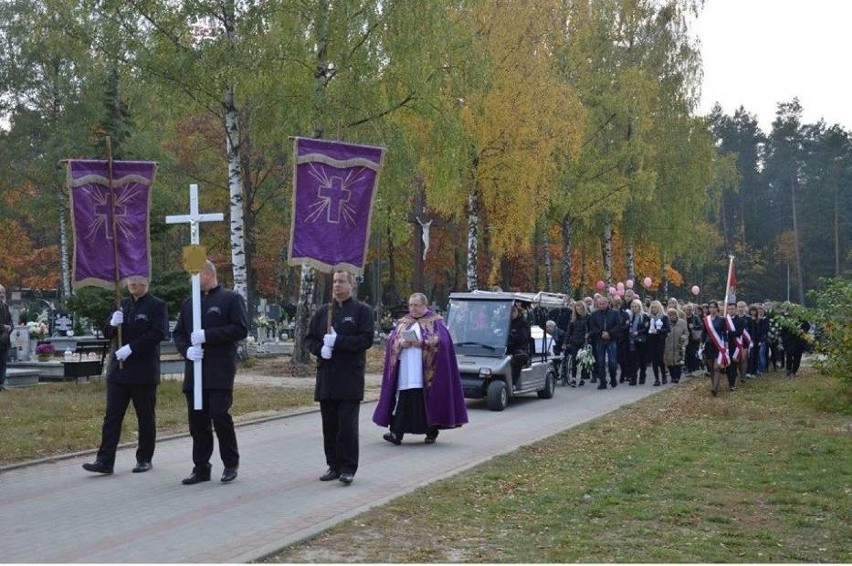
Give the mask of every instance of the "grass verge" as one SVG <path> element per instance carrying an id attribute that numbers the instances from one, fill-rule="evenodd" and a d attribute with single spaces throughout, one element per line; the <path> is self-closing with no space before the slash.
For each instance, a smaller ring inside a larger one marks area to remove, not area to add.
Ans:
<path id="1" fill-rule="evenodd" d="M 852 532 L 849 528 L 852 503 L 852 415 L 848 386 L 810 373 L 792 381 L 775 373 L 750 382 L 734 394 L 710 398 L 705 379 L 691 381 L 553 437 L 492 460 L 458 476 L 434 484 L 343 523 L 318 536 L 268 557 L 264 562 L 334 562 L 448 563 L 471 562 L 551 563 L 816 562 L 849 563 L 852 559 Z"/>
<path id="2" fill-rule="evenodd" d="M 0 466 L 89 449 L 95 449 L 99 446 L 106 399 L 106 384 L 102 380 L 89 383 L 55 383 L 9 390 L 0 394 Z M 313 406 L 313 389 L 239 385 L 235 388 L 232 412 L 237 422 L 276 414 L 289 409 Z M 180 381 L 165 380 L 158 388 L 157 411 L 157 428 L 160 435 L 187 432 L 187 408 Z M 131 402 L 123 423 L 121 442 L 135 441 L 137 432 L 136 418 Z"/>

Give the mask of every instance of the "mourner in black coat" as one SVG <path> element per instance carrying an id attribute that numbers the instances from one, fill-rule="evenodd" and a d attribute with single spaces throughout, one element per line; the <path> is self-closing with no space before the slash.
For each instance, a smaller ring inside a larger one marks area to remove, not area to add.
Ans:
<path id="1" fill-rule="evenodd" d="M 138 442 L 134 472 L 144 472 L 150 469 L 156 441 L 156 422 L 155 418 L 156 390 L 160 380 L 160 343 L 166 338 L 168 330 L 167 306 L 164 301 L 148 293 L 148 281 L 144 277 L 135 276 L 128 279 L 127 285 L 131 296 L 122 301 L 120 310 L 115 311 L 103 328 L 104 336 L 111 339 L 117 337 L 121 328 L 121 341 L 114 355 L 116 359 L 107 376 L 107 406 L 102 429 L 102 438 L 95 462 L 82 465 L 88 471 L 99 473 L 112 473 L 123 420 L 129 403 L 133 403 L 138 423 Z"/>
<path id="2" fill-rule="evenodd" d="M 6 294 L 4 286 L 0 285 L 0 391 L 6 390 L 5 383 L 7 371 L 7 358 L 11 345 L 10 337 L 12 329 L 13 323 L 10 311 L 6 301 Z"/>
<path id="3" fill-rule="evenodd" d="M 187 401 L 189 428 L 193 443 L 193 472 L 181 482 L 188 485 L 211 480 L 211 458 L 213 451 L 213 428 L 215 430 L 224 469 L 221 481 L 227 483 L 236 479 L 239 462 L 239 454 L 233 420 L 229 411 L 233 401 L 233 390 L 236 371 L 238 343 L 248 335 L 248 324 L 245 303 L 241 295 L 219 286 L 215 266 L 208 260 L 200 274 L 201 300 L 201 329 L 194 331 L 192 327 L 192 297 L 183 300 L 179 317 L 173 333 L 173 340 L 179 352 L 186 358 L 183 387 Z M 194 363 L 197 359 L 202 362 L 202 410 L 194 410 Z"/>
<path id="4" fill-rule="evenodd" d="M 317 357 L 317 378 L 314 399 L 320 403 L 322 422 L 324 451 L 328 469 L 319 479 L 323 481 L 339 480 L 345 484 L 351 484 L 358 469 L 359 455 L 358 421 L 361 400 L 363 399 L 366 362 L 366 352 L 373 344 L 373 320 L 371 308 L 353 297 L 355 282 L 353 274 L 347 271 L 336 271 L 333 275 L 333 302 L 320 307 L 311 319 L 305 341 L 306 349 Z"/>

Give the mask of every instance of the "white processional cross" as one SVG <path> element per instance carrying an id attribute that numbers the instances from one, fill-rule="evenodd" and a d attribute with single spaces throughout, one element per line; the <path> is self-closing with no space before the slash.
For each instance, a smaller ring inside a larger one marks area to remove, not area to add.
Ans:
<path id="1" fill-rule="evenodd" d="M 190 184 L 190 215 L 171 215 L 166 217 L 166 224 L 190 223 L 191 245 L 196 246 L 200 244 L 200 222 L 222 221 L 224 217 L 222 213 L 200 214 L 198 208 L 198 188 L 197 184 Z M 193 331 L 201 330 L 201 302 L 200 273 L 193 273 L 191 277 L 192 293 L 192 327 Z M 195 410 L 202 410 L 202 361 L 198 360 L 193 363 L 194 371 L 193 391 L 194 395 L 193 401 Z"/>

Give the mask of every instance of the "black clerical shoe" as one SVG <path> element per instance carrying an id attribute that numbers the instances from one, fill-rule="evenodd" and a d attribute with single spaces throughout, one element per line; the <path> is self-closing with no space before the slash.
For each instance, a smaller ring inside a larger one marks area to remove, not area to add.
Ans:
<path id="1" fill-rule="evenodd" d="M 383 435 L 383 439 L 395 445 L 401 445 L 402 440 L 399 436 L 392 432 L 388 432 Z"/>
<path id="2" fill-rule="evenodd" d="M 187 477 L 182 480 L 182 485 L 192 485 L 203 482 L 210 481 L 211 477 L 209 471 L 206 474 L 193 470 L 191 474 Z"/>
<path id="3" fill-rule="evenodd" d="M 319 477 L 319 481 L 331 481 L 340 478 L 340 474 L 332 468 L 328 468 L 324 475 Z"/>
<path id="4" fill-rule="evenodd" d="M 346 485 L 348 485 L 352 483 L 354 479 L 354 474 L 346 472 L 343 473 L 339 475 L 339 481 Z"/>
<path id="5" fill-rule="evenodd" d="M 236 467 L 229 467 L 231 468 L 226 467 L 223 472 L 221 479 L 221 483 L 229 483 L 233 481 L 237 478 L 238 472 Z"/>
<path id="6" fill-rule="evenodd" d="M 136 473 L 141 473 L 146 472 L 152 469 L 152 465 L 151 462 L 147 462 L 137 461 L 136 465 L 131 472 Z"/>
<path id="7" fill-rule="evenodd" d="M 113 474 L 113 467 L 107 465 L 103 462 L 99 460 L 95 460 L 94 462 L 90 463 L 84 463 L 82 466 L 84 470 L 95 473 L 106 474 Z"/>

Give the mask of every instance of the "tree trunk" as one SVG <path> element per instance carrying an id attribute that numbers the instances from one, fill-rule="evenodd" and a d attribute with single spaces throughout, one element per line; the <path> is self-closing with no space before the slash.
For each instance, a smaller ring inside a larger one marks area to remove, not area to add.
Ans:
<path id="1" fill-rule="evenodd" d="M 229 192 L 230 204 L 230 231 L 231 257 L 233 269 L 233 282 L 234 290 L 242 296 L 248 306 L 247 279 L 245 245 L 244 213 L 243 206 L 244 201 L 240 157 L 240 143 L 239 122 L 234 101 L 234 88 L 228 88 L 225 97 L 225 123 L 227 143 Z"/>
<path id="2" fill-rule="evenodd" d="M 297 304 L 296 319 L 294 325 L 294 348 L 292 356 L 292 361 L 297 364 L 307 364 L 310 359 L 310 353 L 304 345 L 304 339 L 307 333 L 311 314 L 311 306 L 313 302 L 315 283 L 315 274 L 313 269 L 303 263 L 301 269 L 300 288 L 299 299 Z"/>
<path id="3" fill-rule="evenodd" d="M 608 287 L 612 285 L 612 251 L 613 231 L 612 218 L 610 213 L 606 212 L 604 216 L 604 280 L 607 286 Z"/>
<path id="4" fill-rule="evenodd" d="M 228 162 L 229 201 L 230 207 L 230 235 L 234 290 L 242 296 L 247 306 L 251 304 L 248 299 L 245 242 L 244 213 L 244 195 L 240 157 L 240 128 L 235 99 L 234 87 L 231 85 L 226 88 L 223 101 L 226 136 L 226 147 Z M 235 31 L 236 19 L 234 1 L 228 1 L 223 4 L 223 25 L 228 43 L 234 44 L 237 40 Z"/>
<path id="5" fill-rule="evenodd" d="M 477 240 L 479 216 L 478 213 L 478 199 L 477 190 L 475 184 L 469 193 L 468 206 L 468 242 L 467 265 L 467 291 L 478 289 L 477 272 Z"/>
<path id="6" fill-rule="evenodd" d="M 571 279 L 572 267 L 572 240 L 572 228 L 573 222 L 570 214 L 567 213 L 563 216 L 561 225 L 562 233 L 562 292 L 569 296 L 573 294 L 573 288 Z"/>
<path id="7" fill-rule="evenodd" d="M 625 254 L 626 254 L 625 260 L 626 262 L 626 279 L 635 281 L 635 258 L 634 245 L 631 240 L 626 246 Z"/>
<path id="8" fill-rule="evenodd" d="M 799 298 L 798 303 L 804 306 L 805 302 L 803 282 L 801 255 L 800 245 L 799 243 L 800 239 L 798 227 L 798 223 L 796 203 L 796 189 L 797 181 L 794 177 L 791 181 L 791 202 L 794 242 L 796 266 L 798 294 Z"/>
<path id="9" fill-rule="evenodd" d="M 552 292 L 554 288 L 553 285 L 553 265 L 552 256 L 549 244 L 549 240 L 548 231 L 545 224 L 542 230 L 542 239 L 544 259 L 545 283 L 545 290 L 548 292 Z"/>

